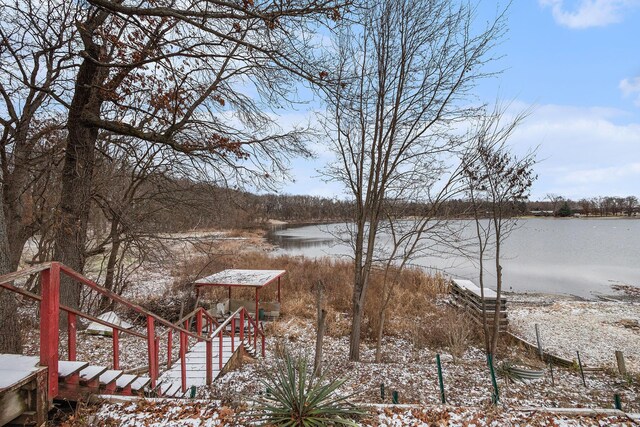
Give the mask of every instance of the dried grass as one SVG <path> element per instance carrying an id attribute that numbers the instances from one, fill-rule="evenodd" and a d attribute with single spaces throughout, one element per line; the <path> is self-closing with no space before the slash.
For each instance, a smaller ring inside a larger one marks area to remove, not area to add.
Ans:
<path id="1" fill-rule="evenodd" d="M 273 257 L 267 253 L 255 252 L 222 253 L 214 257 L 201 256 L 190 259 L 188 263 L 174 267 L 173 275 L 177 278 L 173 288 L 183 288 L 186 282 L 194 280 L 196 274 L 201 277 L 227 268 L 284 269 L 287 273 L 282 280 L 282 300 L 281 315 L 285 318 L 292 317 L 315 320 L 316 314 L 315 287 L 320 279 L 324 282 L 327 312 L 327 334 L 334 336 L 349 335 L 354 269 L 351 261 L 327 258 L 313 259 L 290 256 Z M 415 343 L 420 346 L 422 340 L 446 349 L 452 339 L 458 344 L 460 339 L 447 338 L 446 331 L 456 324 L 457 312 L 437 304 L 437 299 L 448 292 L 448 283 L 441 275 L 432 276 L 419 269 L 409 268 L 401 273 L 386 312 L 385 335 L 406 336 L 413 332 L 419 333 Z M 377 336 L 380 325 L 379 313 L 384 303 L 383 292 L 384 287 L 382 271 L 373 271 L 366 300 L 363 327 L 365 337 L 372 339 Z M 206 297 L 214 300 L 222 300 L 228 296 L 226 289 L 213 289 L 206 291 Z M 269 286 L 261 291 L 261 299 L 267 301 L 276 299 L 276 286 Z M 233 289 L 233 298 L 253 299 L 253 290 Z"/>

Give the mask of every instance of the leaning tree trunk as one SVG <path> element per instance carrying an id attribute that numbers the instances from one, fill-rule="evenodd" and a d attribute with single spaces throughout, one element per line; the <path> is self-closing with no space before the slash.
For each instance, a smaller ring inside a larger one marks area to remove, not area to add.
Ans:
<path id="1" fill-rule="evenodd" d="M 116 278 L 116 270 L 119 252 L 120 252 L 121 241 L 119 233 L 119 220 L 115 217 L 112 221 L 110 231 L 110 236 L 112 243 L 111 249 L 107 263 L 105 276 L 105 280 L 103 286 L 110 291 L 114 291 Z M 109 298 L 103 295 L 100 305 L 100 309 L 103 310 L 111 309 L 113 305 L 113 301 Z"/>
<path id="2" fill-rule="evenodd" d="M 22 349 L 22 340 L 19 319 L 17 315 L 17 302 L 13 293 L 3 288 L 0 288 L 0 353 L 21 353 Z M 11 271 L 11 260 L 7 236 L 2 196 L 0 198 L 0 275 L 5 274 Z"/>

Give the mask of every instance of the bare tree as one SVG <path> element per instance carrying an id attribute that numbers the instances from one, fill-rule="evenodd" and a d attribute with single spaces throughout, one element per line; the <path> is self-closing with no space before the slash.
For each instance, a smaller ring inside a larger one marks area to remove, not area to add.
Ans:
<path id="1" fill-rule="evenodd" d="M 452 127 L 476 111 L 461 106 L 476 81 L 487 74 L 481 68 L 489 61 L 488 52 L 504 30 L 502 14 L 476 35 L 471 30 L 474 12 L 469 4 L 457 8 L 442 0 L 392 0 L 371 5 L 353 20 L 362 24 L 346 28 L 337 40 L 336 90 L 327 96 L 328 107 L 324 125 L 337 159 L 325 172 L 328 179 L 341 182 L 354 201 L 352 223 L 347 224 L 354 256 L 355 270 L 352 300 L 352 322 L 349 358 L 359 360 L 360 338 L 364 305 L 372 269 L 376 262 L 376 249 L 386 206 L 391 200 L 402 200 L 406 194 L 419 192 L 435 180 L 433 176 L 446 161 L 446 157 L 459 148 L 457 139 L 448 137 Z"/>
<path id="2" fill-rule="evenodd" d="M 426 181 L 426 176 L 422 176 L 420 191 L 414 193 L 404 192 L 402 198 L 389 201 L 385 206 L 385 220 L 380 223 L 381 245 L 377 255 L 378 265 L 383 271 L 382 280 L 382 293 L 377 296 L 382 302 L 378 313 L 375 361 L 380 363 L 383 337 L 387 311 L 396 289 L 401 281 L 403 271 L 420 257 L 429 256 L 442 256 L 444 252 L 459 250 L 461 226 L 451 221 L 446 205 L 449 200 L 464 193 L 465 178 L 461 164 L 450 169 L 444 165 L 437 166 L 432 163 L 431 168 L 432 176 L 430 181 Z M 417 211 L 413 210 L 416 204 L 422 207 Z M 414 200 L 411 196 L 419 198 Z"/>
<path id="3" fill-rule="evenodd" d="M 623 200 L 624 211 L 628 217 L 633 215 L 638 205 L 638 198 L 635 196 L 628 196 Z"/>
<path id="4" fill-rule="evenodd" d="M 563 196 L 555 194 L 556 193 L 549 193 L 546 195 L 546 199 L 551 203 L 551 209 L 553 213 L 554 217 L 556 215 L 562 202 L 565 200 Z"/>
<path id="5" fill-rule="evenodd" d="M 327 19 L 339 19 L 339 3 L 334 1 L 256 2 L 228 2 L 192 0 L 183 3 L 146 1 L 135 3 L 106 0 L 92 0 L 83 5 L 82 16 L 77 23 L 79 38 L 76 55 L 82 56 L 75 80 L 72 100 L 68 103 L 67 138 L 60 197 L 60 223 L 55 242 L 55 258 L 79 271 L 84 267 L 97 140 L 101 132 L 130 137 L 164 146 L 193 158 L 222 168 L 226 165 L 235 172 L 252 171 L 251 178 L 264 182 L 280 175 L 288 155 L 308 153 L 302 141 L 303 132 L 299 129 L 282 133 L 275 130 L 275 122 L 261 107 L 287 102 L 293 76 L 319 82 L 326 76 L 320 70 L 307 34 L 310 27 L 323 24 Z M 78 305 L 79 287 L 66 280 L 61 286 L 61 301 L 72 306 Z M 244 87 L 259 94 L 255 99 L 243 94 Z"/>
<path id="6" fill-rule="evenodd" d="M 0 6 L 0 70 L 0 119 L 3 129 L 0 139 L 0 155 L 7 236 L 10 254 L 10 269 L 16 269 L 26 240 L 40 232 L 33 210 L 39 196 L 32 193 L 35 181 L 49 172 L 51 151 L 47 149 L 59 135 L 65 124 L 65 117 L 56 106 L 68 87 L 70 71 L 73 65 L 70 51 L 75 32 L 73 24 L 78 8 L 77 3 L 52 0 L 35 2 L 3 2 Z"/>
<path id="7" fill-rule="evenodd" d="M 479 263 L 479 281 L 481 293 L 485 349 L 488 355 L 494 355 L 497 349 L 500 325 L 501 307 L 500 302 L 503 284 L 502 264 L 502 244 L 517 225 L 517 219 L 513 215 L 513 205 L 527 199 L 531 186 L 536 178 L 532 169 L 535 162 L 535 154 L 531 153 L 519 158 L 510 153 L 507 141 L 517 126 L 525 117 L 526 113 L 521 114 L 504 124 L 504 111 L 497 107 L 494 111 L 481 119 L 475 133 L 475 141 L 474 149 L 467 153 L 467 157 L 463 162 L 468 182 L 468 192 L 471 203 L 478 246 L 477 255 Z M 496 296 L 495 307 L 491 307 L 494 319 L 487 319 L 487 304 L 484 297 L 487 286 L 485 260 L 493 259 L 494 265 Z M 488 328 L 491 320 L 492 327 Z"/>
<path id="8" fill-rule="evenodd" d="M 17 313 L 17 304 L 14 293 L 0 287 L 0 321 L 2 325 L 0 329 L 0 352 L 5 353 L 21 353 L 22 349 L 22 342 L 20 326 Z M 11 260 L 7 236 L 4 212 L 4 209 L 0 209 L 0 275 L 11 272 Z M 2 208 L 3 203 L 0 197 L 0 208 Z"/>

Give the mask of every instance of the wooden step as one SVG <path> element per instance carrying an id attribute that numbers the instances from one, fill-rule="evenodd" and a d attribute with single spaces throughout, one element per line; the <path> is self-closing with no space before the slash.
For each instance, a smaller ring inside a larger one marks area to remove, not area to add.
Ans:
<path id="1" fill-rule="evenodd" d="M 85 382 L 91 382 L 99 378 L 102 374 L 108 370 L 108 368 L 101 366 L 96 366 L 92 365 L 87 367 L 80 371 L 80 379 Z"/>
<path id="2" fill-rule="evenodd" d="M 67 377 L 78 373 L 82 370 L 89 366 L 89 363 L 85 362 L 77 361 L 58 361 L 58 377 Z"/>
<path id="3" fill-rule="evenodd" d="M 150 384 L 151 380 L 151 378 L 146 376 L 139 376 L 136 380 L 131 383 L 131 389 L 134 391 L 139 391 L 143 389 L 145 387 Z"/>
<path id="4" fill-rule="evenodd" d="M 124 374 L 124 371 L 120 370 L 107 370 L 101 374 L 99 379 L 100 383 L 105 385 L 113 382 L 118 378 Z"/>
<path id="5" fill-rule="evenodd" d="M 121 370 L 107 370 L 99 376 L 99 381 L 102 391 L 107 394 L 111 393 L 115 393 L 117 385 L 115 381 L 125 373 Z"/>
<path id="6" fill-rule="evenodd" d="M 136 375 L 129 374 L 125 374 L 116 379 L 116 383 L 117 387 L 123 389 L 129 386 L 137 379 Z"/>
<path id="7" fill-rule="evenodd" d="M 181 384 L 179 383 L 175 383 L 170 387 L 166 393 L 167 396 L 170 397 L 174 397 L 178 394 L 182 394 L 181 389 Z"/>

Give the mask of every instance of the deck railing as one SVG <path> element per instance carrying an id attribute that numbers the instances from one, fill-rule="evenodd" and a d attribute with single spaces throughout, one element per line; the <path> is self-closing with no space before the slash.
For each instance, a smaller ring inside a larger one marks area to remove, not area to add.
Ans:
<path id="1" fill-rule="evenodd" d="M 229 332 L 225 330 L 231 318 L 220 324 L 201 306 L 184 319 L 184 327 L 180 326 L 182 322 L 175 324 L 112 292 L 70 268 L 57 262 L 50 262 L 30 267 L 16 272 L 0 276 L 0 287 L 40 302 L 40 365 L 48 367 L 48 395 L 50 400 L 58 395 L 58 363 L 60 359 L 59 348 L 59 327 L 60 311 L 67 313 L 67 354 L 70 361 L 76 360 L 77 352 L 77 318 L 80 317 L 108 327 L 112 328 L 112 345 L 113 369 L 119 369 L 119 343 L 120 333 L 125 333 L 147 341 L 148 369 L 152 389 L 156 388 L 159 371 L 159 352 L 161 335 L 156 334 L 156 324 L 167 327 L 168 366 L 171 364 L 171 350 L 174 332 L 179 333 L 182 391 L 186 391 L 186 355 L 189 337 L 206 343 L 206 384 L 210 385 L 213 379 L 212 358 L 212 341 L 219 336 L 222 345 L 222 335 Z M 74 308 L 60 304 L 60 278 L 64 274 L 82 285 L 146 317 L 146 334 L 124 328 L 119 325 L 98 318 Z M 238 310 L 240 317 L 240 335 L 243 339 L 245 318 L 247 318 L 247 331 L 253 338 L 254 349 L 256 348 L 258 335 L 262 336 L 262 353 L 264 357 L 264 333 L 245 310 Z M 36 274 L 40 274 L 40 296 L 13 285 L 13 281 L 30 276 Z M 196 315 L 196 332 L 190 332 L 190 319 Z M 234 352 L 235 318 L 231 327 L 232 347 Z M 221 364 L 223 348 L 219 345 L 219 359 Z M 205 333 L 203 335 L 203 320 L 206 320 Z M 211 333 L 214 324 L 218 326 L 215 332 Z"/>

